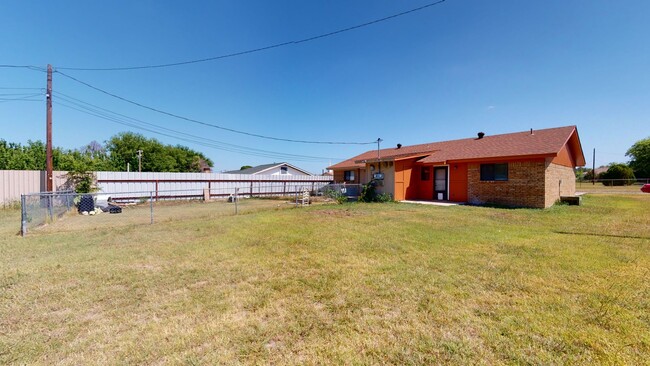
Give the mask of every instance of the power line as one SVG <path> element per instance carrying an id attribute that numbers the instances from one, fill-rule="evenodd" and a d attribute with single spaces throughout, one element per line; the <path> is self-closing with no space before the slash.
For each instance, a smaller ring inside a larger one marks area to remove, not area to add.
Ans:
<path id="1" fill-rule="evenodd" d="M 278 154 L 270 154 L 258 153 L 226 148 L 218 145 L 198 141 L 169 134 L 124 122 L 80 109 L 69 105 L 68 104 L 59 102 L 58 105 L 106 120 L 153 133 L 164 136 L 170 137 L 179 140 L 221 150 L 243 154 L 252 156 L 265 157 L 287 159 L 310 162 L 317 161 L 326 161 L 329 159 L 321 158 L 308 158 L 310 157 L 299 158 L 291 156 L 286 156 Z"/>
<path id="2" fill-rule="evenodd" d="M 97 91 L 123 101 L 137 106 L 146 109 L 165 115 L 190 122 L 234 133 L 271 140 L 296 143 L 315 144 L 346 145 L 362 145 L 373 144 L 376 142 L 346 142 L 324 141 L 317 141 L 301 140 L 281 138 L 257 134 L 233 129 L 209 123 L 168 112 L 142 104 L 120 96 L 97 87 L 57 70 L 56 72 L 61 75 Z"/>
<path id="3" fill-rule="evenodd" d="M 0 64 L 0 68 L 30 68 L 34 66 L 28 65 L 14 65 L 4 64 Z"/>
<path id="4" fill-rule="evenodd" d="M 439 0 L 419 7 L 381 18 L 353 26 L 306 38 L 298 40 L 284 42 L 258 48 L 212 57 L 173 63 L 124 67 L 96 68 L 62 67 L 57 67 L 57 69 L 64 70 L 91 71 L 120 71 L 159 68 L 178 66 L 205 62 L 234 57 L 268 50 L 276 48 L 308 42 L 369 26 L 375 24 L 399 17 L 431 7 L 439 5 L 447 0 Z"/>
<path id="5" fill-rule="evenodd" d="M 61 92 L 57 92 L 57 99 L 61 99 L 64 103 L 57 100 L 57 103 L 65 107 L 109 121 L 154 133 L 197 144 L 222 150 L 250 155 L 306 161 L 317 161 L 340 160 L 336 158 L 301 155 L 281 153 L 270 151 L 240 146 L 186 133 L 161 126 L 124 115 L 92 104 L 78 99 Z M 139 124 L 143 124 L 155 128 L 153 129 L 140 126 Z M 159 131 L 164 130 L 176 134 L 172 135 Z M 179 137 L 178 135 L 188 136 L 188 138 Z"/>
<path id="6" fill-rule="evenodd" d="M 198 136 L 189 134 L 137 119 L 115 112 L 94 105 L 66 95 L 58 91 L 57 95 L 64 95 L 63 99 L 68 102 L 78 106 L 84 109 L 82 112 L 90 111 L 96 116 L 105 119 L 109 118 L 112 121 L 123 124 L 124 120 L 113 116 L 112 115 L 122 116 L 128 120 L 138 123 L 140 123 L 160 129 L 172 132 L 176 134 L 184 135 L 192 138 L 202 140 L 207 142 L 237 149 L 237 152 L 250 150 L 251 151 L 279 155 L 284 157 L 299 158 L 310 158 L 322 160 L 336 158 L 324 157 L 320 157 L 300 155 L 280 153 L 264 150 L 240 146 Z M 98 111 L 75 102 L 74 100 L 92 107 L 100 110 Z M 143 129 L 141 126 L 132 124 L 126 124 L 129 126 Z M 145 129 L 145 130 L 156 133 L 161 133 L 156 130 Z M 177 136 L 163 134 L 167 136 L 178 138 Z M 189 141 L 193 143 L 197 141 Z"/>
<path id="7" fill-rule="evenodd" d="M 0 64 L 0 68 L 23 68 L 32 70 L 37 71 L 45 72 L 46 70 L 45 68 L 37 66 L 29 65 L 16 65 L 4 64 Z"/>
<path id="8" fill-rule="evenodd" d="M 43 102 L 43 100 L 41 99 L 28 99 L 24 98 L 12 99 L 8 99 L 0 98 L 0 103 L 15 102 L 24 102 L 22 101 L 30 102 Z"/>
<path id="9" fill-rule="evenodd" d="M 0 93 L 0 96 L 25 96 L 42 95 L 42 93 Z"/>
<path id="10" fill-rule="evenodd" d="M 43 93 L 0 93 L 0 102 L 19 101 L 42 101 L 42 99 L 33 99 L 36 97 L 43 96 Z"/>

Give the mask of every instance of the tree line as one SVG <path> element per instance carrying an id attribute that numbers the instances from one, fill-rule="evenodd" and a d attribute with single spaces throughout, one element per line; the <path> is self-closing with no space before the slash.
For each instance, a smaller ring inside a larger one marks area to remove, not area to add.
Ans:
<path id="1" fill-rule="evenodd" d="M 127 171 L 127 163 L 132 171 L 138 171 L 138 158 L 137 151 L 142 149 L 142 172 L 201 172 L 203 169 L 213 167 L 213 162 L 203 154 L 181 145 L 166 145 L 155 139 L 147 138 L 139 133 L 125 132 L 113 136 L 103 144 L 93 141 L 78 149 L 65 149 L 58 147 L 53 147 L 53 170 L 84 172 L 82 171 Z M 0 138 L 0 170 L 46 170 L 46 145 L 41 141 L 29 141 L 25 144 L 8 142 Z"/>

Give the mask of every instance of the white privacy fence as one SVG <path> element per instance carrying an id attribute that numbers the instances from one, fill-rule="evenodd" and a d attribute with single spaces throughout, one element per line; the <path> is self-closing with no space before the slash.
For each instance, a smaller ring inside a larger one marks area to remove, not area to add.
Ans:
<path id="1" fill-rule="evenodd" d="M 46 191 L 46 172 L 34 170 L 0 170 L 0 207 L 19 203 L 21 195 L 36 192 Z M 53 171 L 53 186 L 58 190 L 66 190 L 65 186 L 67 181 L 67 171 Z"/>
<path id="2" fill-rule="evenodd" d="M 140 173 L 118 172 L 97 172 L 97 184 L 103 192 L 119 193 L 124 192 L 152 192 L 155 199 L 173 199 L 193 197 L 199 191 L 207 189 L 211 198 L 228 196 L 238 190 L 240 195 L 255 197 L 276 196 L 291 194 L 295 193 L 297 189 L 303 190 L 316 191 L 331 182 L 332 178 L 323 176 L 273 175 L 254 175 L 207 173 Z"/>
<path id="3" fill-rule="evenodd" d="M 167 199 L 190 198 L 196 196 L 198 191 L 208 190 L 211 198 L 226 197 L 238 188 L 241 195 L 256 197 L 272 196 L 292 194 L 298 189 L 303 190 L 316 191 L 332 181 L 332 177 L 324 176 L 280 175 L 254 175 L 210 173 L 164 173 L 112 172 L 96 172 L 95 174 L 100 192 L 110 193 L 125 200 L 146 197 L 153 193 L 155 199 Z M 45 191 L 45 171 L 0 171 L 0 206 L 5 206 L 9 204 L 18 203 L 21 195 Z M 54 172 L 54 185 L 57 191 L 69 189 L 66 176 L 67 172 Z M 147 193 L 133 195 L 132 192 L 145 192 Z"/>

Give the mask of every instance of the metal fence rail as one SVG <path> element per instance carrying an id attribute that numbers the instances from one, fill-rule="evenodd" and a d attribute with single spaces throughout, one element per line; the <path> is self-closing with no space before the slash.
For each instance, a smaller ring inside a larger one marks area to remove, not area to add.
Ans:
<path id="1" fill-rule="evenodd" d="M 232 207 L 221 211 L 224 213 L 237 214 L 240 209 L 240 200 L 251 198 L 263 198 L 280 197 L 297 205 L 305 204 L 308 197 L 319 195 L 321 187 L 315 186 L 312 181 L 305 184 L 288 184 L 284 182 L 261 182 L 252 188 L 248 185 L 244 187 L 189 189 L 158 191 L 108 192 L 98 192 L 86 194 L 82 194 L 69 191 L 57 192 L 45 192 L 21 195 L 21 233 L 24 237 L 28 231 L 43 225 L 53 223 L 62 216 L 76 209 L 80 214 L 89 215 L 99 214 L 104 211 L 100 207 L 106 208 L 111 205 L 122 208 L 139 207 L 138 216 L 124 215 L 126 221 L 130 220 L 134 223 L 153 223 L 155 217 L 157 204 L 163 204 L 175 201 L 219 201 L 232 203 Z M 82 201 L 93 200 L 93 210 L 83 212 Z M 167 207 L 168 216 L 174 217 L 174 208 Z M 142 209 L 148 206 L 148 210 Z"/>
<path id="2" fill-rule="evenodd" d="M 322 187 L 320 190 L 326 194 L 330 192 L 334 192 L 339 193 L 350 198 L 358 198 L 361 194 L 363 185 L 359 184 L 336 184 L 332 183 Z"/>
<path id="3" fill-rule="evenodd" d="M 74 197 L 77 195 L 70 191 L 52 193 L 46 192 L 39 194 L 21 196 L 21 232 L 23 236 L 26 234 L 28 226 L 40 226 L 53 221 L 70 210 L 74 205 Z"/>
<path id="4" fill-rule="evenodd" d="M 598 184 L 606 186 L 614 186 L 635 185 L 639 185 L 650 184 L 650 178 L 637 178 L 633 179 L 593 179 L 595 180 L 587 179 L 577 179 L 575 184 L 584 185 L 590 184 L 594 185 Z"/>

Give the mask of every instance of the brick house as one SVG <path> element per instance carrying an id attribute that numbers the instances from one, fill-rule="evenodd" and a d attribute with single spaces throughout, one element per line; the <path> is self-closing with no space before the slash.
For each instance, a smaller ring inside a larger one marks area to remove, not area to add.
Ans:
<path id="1" fill-rule="evenodd" d="M 398 146 L 379 150 L 369 151 L 329 167 L 334 173 L 334 182 L 366 183 L 378 176 L 378 191 L 392 194 L 395 200 L 435 200 L 481 204 L 494 204 L 518 207 L 546 208 L 551 206 L 562 196 L 571 196 L 575 194 L 575 167 L 586 165 L 576 126 L 561 127 L 489 136 L 479 132 L 478 137 L 408 146 Z"/>

